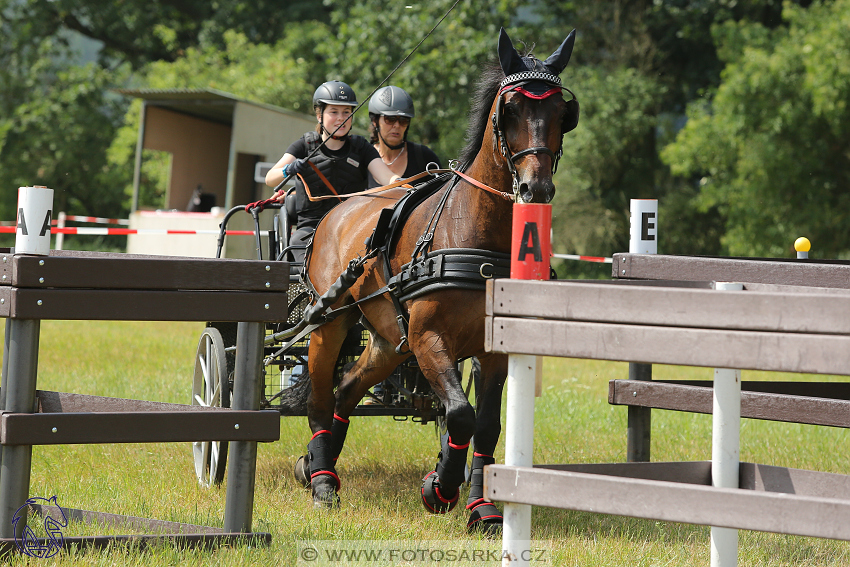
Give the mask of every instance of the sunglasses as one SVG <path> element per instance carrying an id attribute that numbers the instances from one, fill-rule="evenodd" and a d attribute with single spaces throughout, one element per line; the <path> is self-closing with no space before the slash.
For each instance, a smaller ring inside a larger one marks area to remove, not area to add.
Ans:
<path id="1" fill-rule="evenodd" d="M 408 126 L 410 122 L 410 118 L 406 117 L 398 116 L 383 116 L 383 118 L 387 124 L 392 125 L 396 124 L 398 122 L 402 126 Z"/>

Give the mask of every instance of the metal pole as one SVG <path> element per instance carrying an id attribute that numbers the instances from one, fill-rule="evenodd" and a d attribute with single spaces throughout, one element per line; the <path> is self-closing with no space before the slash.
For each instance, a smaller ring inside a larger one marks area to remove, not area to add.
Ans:
<path id="1" fill-rule="evenodd" d="M 636 253 L 653 254 L 657 253 L 657 200 L 641 199 L 631 199 L 630 204 L 630 238 L 629 253 Z M 651 408 L 627 406 L 627 462 L 649 462 L 651 455 Z M 629 363 L 629 379 L 636 380 L 652 380 L 652 364 Z"/>
<path id="2" fill-rule="evenodd" d="M 739 488 L 741 397 L 741 371 L 732 369 L 715 369 L 714 373 L 712 430 L 712 487 Z M 736 567 L 738 562 L 738 530 L 730 528 L 711 527 L 711 567 Z M 716 282 L 716 290 L 740 291 L 744 287 L 739 283 Z"/>
<path id="3" fill-rule="evenodd" d="M 11 338 L 6 340 L 8 354 L 4 353 L 4 359 L 8 356 L 7 375 L 4 386 L 5 411 L 15 413 L 34 413 L 40 326 L 40 320 L 26 320 L 12 319 L 8 329 Z M 29 497 L 32 447 L 20 445 L 2 445 L 0 449 L 2 460 L 0 467 L 0 537 L 7 538 L 19 537 L 23 528 L 26 524 L 26 509 L 23 510 L 16 530 L 12 523 L 15 512 Z"/>
<path id="4" fill-rule="evenodd" d="M 227 487 L 225 507 L 224 530 L 231 533 L 251 533 L 257 454 L 257 442 L 249 441 L 235 441 L 230 443 L 229 452 Z M 237 330 L 237 344 L 233 393 L 230 407 L 235 410 L 259 410 L 261 394 L 263 342 L 265 328 L 264 323 L 252 323 L 239 322 Z"/>

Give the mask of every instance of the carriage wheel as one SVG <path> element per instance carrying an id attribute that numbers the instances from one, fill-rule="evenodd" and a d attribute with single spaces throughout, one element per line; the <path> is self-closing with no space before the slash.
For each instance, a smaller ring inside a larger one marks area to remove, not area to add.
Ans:
<path id="1" fill-rule="evenodd" d="M 224 343 L 218 329 L 208 326 L 202 333 L 198 346 L 195 362 L 192 397 L 192 405 L 211 407 L 230 407 L 230 389 L 228 379 L 228 366 Z M 193 452 L 196 475 L 200 484 L 205 487 L 219 484 L 224 480 L 228 442 L 210 441 L 193 442 Z"/>

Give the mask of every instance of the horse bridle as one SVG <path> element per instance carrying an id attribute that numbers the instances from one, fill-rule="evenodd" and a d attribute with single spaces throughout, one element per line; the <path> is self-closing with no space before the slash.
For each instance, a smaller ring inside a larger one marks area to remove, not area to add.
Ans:
<path id="1" fill-rule="evenodd" d="M 502 126 L 502 114 L 503 94 L 518 89 L 533 81 L 541 81 L 554 89 L 567 91 L 576 100 L 575 94 L 567 88 L 562 86 L 560 77 L 556 75 L 539 71 L 525 71 L 507 76 L 500 84 L 496 106 L 492 116 L 493 129 L 502 154 L 506 159 L 513 182 L 512 191 L 516 197 L 519 181 L 515 163 L 524 156 L 542 154 L 549 155 L 552 160 L 552 173 L 556 173 L 558 163 L 563 153 L 563 132 L 558 151 L 554 152 L 546 146 L 535 146 L 513 153 L 509 147 Z"/>

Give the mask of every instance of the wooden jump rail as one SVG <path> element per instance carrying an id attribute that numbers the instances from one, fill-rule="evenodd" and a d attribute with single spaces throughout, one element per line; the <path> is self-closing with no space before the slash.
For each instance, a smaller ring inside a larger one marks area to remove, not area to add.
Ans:
<path id="1" fill-rule="evenodd" d="M 222 259 L 205 259 L 62 251 L 51 251 L 49 256 L 19 255 L 0 249 L 0 316 L 7 318 L 0 395 L 0 550 L 14 550 L 26 517 L 15 533 L 11 518 L 29 497 L 32 446 L 46 444 L 230 441 L 228 478 L 223 529 L 80 510 L 62 508 L 71 519 L 157 532 L 138 535 L 65 537 L 65 543 L 103 547 L 112 542 L 130 541 L 140 544 L 165 538 L 181 545 L 212 545 L 249 539 L 265 546 L 272 540 L 269 533 L 251 533 L 257 442 L 279 440 L 279 414 L 275 411 L 258 411 L 261 393 L 264 322 L 286 321 L 289 268 L 288 263 Z M 120 399 L 36 390 L 40 321 L 63 320 L 187 321 L 238 321 L 234 385 L 231 409 Z M 47 506 L 30 506 L 41 514 Z"/>
<path id="2" fill-rule="evenodd" d="M 540 282 L 501 279 L 487 283 L 486 349 L 496 352 L 633 362 L 806 373 L 850 375 L 850 291 L 767 287 L 751 286 L 743 291 L 715 291 L 707 284 L 672 282 L 602 282 L 562 281 Z M 637 463 L 519 467 L 493 465 L 485 469 L 485 497 L 498 501 L 563 508 L 658 520 L 836 539 L 850 540 L 850 476 L 741 463 L 739 488 L 711 487 L 711 463 Z M 614 267 L 632 262 L 632 270 L 638 262 L 634 256 L 616 255 Z M 799 281 L 769 284 L 799 286 Z M 652 273 L 660 277 L 668 275 L 655 268 Z M 632 382 L 628 386 L 643 387 L 647 384 Z"/>
<path id="3" fill-rule="evenodd" d="M 710 287 L 713 281 L 727 281 L 742 282 L 746 291 L 800 294 L 844 294 L 850 287 L 850 262 L 839 260 L 698 257 L 636 254 L 616 254 L 613 259 L 612 276 L 624 283 L 630 281 L 637 284 L 650 285 L 656 280 L 674 280 L 680 285 Z M 830 382 L 781 382 L 742 381 L 741 416 L 747 418 L 839 427 L 850 427 L 850 384 Z M 634 410 L 649 412 L 650 408 L 712 414 L 712 381 L 661 381 L 628 379 L 609 382 L 609 404 L 629 406 L 630 415 Z M 651 421 L 647 412 L 636 423 L 641 430 L 634 434 L 643 441 L 644 450 L 630 453 L 630 460 L 649 460 L 649 450 Z M 651 368 L 645 374 L 651 377 Z"/>

